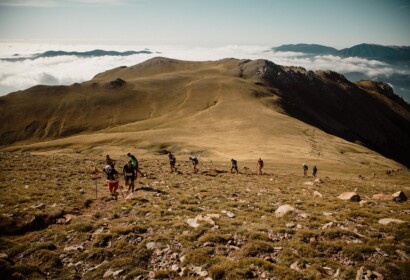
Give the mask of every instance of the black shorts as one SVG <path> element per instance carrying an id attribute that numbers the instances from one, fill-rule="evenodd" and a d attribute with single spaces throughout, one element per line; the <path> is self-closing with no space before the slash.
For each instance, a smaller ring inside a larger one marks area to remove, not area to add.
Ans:
<path id="1" fill-rule="evenodd" d="M 135 177 L 134 176 L 125 176 L 125 180 L 127 183 L 130 179 L 132 183 L 133 181 L 134 183 Z"/>

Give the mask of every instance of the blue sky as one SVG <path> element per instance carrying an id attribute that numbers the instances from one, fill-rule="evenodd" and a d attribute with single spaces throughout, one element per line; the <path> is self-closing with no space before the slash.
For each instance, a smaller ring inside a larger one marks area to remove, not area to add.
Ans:
<path id="1" fill-rule="evenodd" d="M 404 0 L 275 0 L 119 0 L 0 0 L 0 40 L 32 40 L 86 42 L 102 41 L 120 43 L 156 44 L 201 46 L 250 45 L 276 46 L 288 43 L 316 43 L 341 48 L 361 43 L 374 43 L 386 45 L 410 45 L 410 0 Z"/>

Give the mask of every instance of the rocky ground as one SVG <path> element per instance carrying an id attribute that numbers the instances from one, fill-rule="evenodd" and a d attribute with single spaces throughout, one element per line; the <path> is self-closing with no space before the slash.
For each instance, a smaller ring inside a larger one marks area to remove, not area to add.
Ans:
<path id="1" fill-rule="evenodd" d="M 277 171 L 267 166 L 267 174 L 256 176 L 253 163 L 239 163 L 241 175 L 231 174 L 229 163 L 201 161 L 199 174 L 193 174 L 189 162 L 178 157 L 178 174 L 170 174 L 166 156 L 159 156 L 141 160 L 141 168 L 148 176 L 138 180 L 136 193 L 128 194 L 124 188 L 117 201 L 111 199 L 104 178 L 93 180 L 95 168 L 102 169 L 104 164 L 102 155 L 1 153 L 0 177 L 0 278 L 7 279 L 250 279 L 410 279 L 410 206 L 405 196 L 410 193 L 410 174 L 405 168 L 386 174 L 385 170 L 376 170 L 359 178 L 359 171 L 348 176 L 341 170 L 332 170 L 332 174 L 345 174 L 338 176 L 327 176 L 324 167 L 319 167 L 319 179 L 303 177 L 302 170 Z M 127 160 L 119 157 L 118 165 L 122 166 Z"/>

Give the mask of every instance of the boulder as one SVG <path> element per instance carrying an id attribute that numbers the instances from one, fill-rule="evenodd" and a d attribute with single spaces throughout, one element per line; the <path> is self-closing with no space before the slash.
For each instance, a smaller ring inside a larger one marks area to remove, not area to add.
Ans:
<path id="1" fill-rule="evenodd" d="M 401 191 L 397 191 L 399 192 L 394 193 L 392 196 L 393 201 L 400 202 L 408 201 L 407 200 L 407 196 Z"/>
<path id="2" fill-rule="evenodd" d="M 279 207 L 275 212 L 276 217 L 281 217 L 285 215 L 287 213 L 291 212 L 295 212 L 296 210 L 297 209 L 289 205 L 283 205 Z"/>
<path id="3" fill-rule="evenodd" d="M 340 199 L 346 201 L 352 201 L 359 202 L 361 200 L 360 197 L 357 193 L 358 192 L 345 192 L 341 194 L 337 197 Z"/>

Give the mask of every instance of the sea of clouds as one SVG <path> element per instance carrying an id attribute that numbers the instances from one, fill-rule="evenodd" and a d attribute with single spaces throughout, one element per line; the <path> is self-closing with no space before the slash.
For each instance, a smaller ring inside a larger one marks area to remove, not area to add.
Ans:
<path id="1" fill-rule="evenodd" d="M 120 66 L 132 66 L 153 57 L 160 56 L 184 60 L 197 61 L 215 60 L 232 57 L 242 59 L 266 59 L 280 65 L 292 66 L 300 66 L 310 70 L 332 70 L 343 74 L 354 72 L 361 73 L 368 77 L 388 77 L 394 74 L 406 75 L 410 74 L 409 70 L 399 68 L 383 62 L 354 57 L 345 58 L 329 55 L 310 55 L 302 53 L 288 52 L 277 52 L 271 51 L 269 46 L 231 46 L 203 48 L 166 46 L 155 46 L 91 44 L 54 44 L 11 42 L 0 42 L 0 96 L 16 91 L 25 89 L 39 84 L 48 85 L 67 85 L 92 79 L 98 73 Z M 89 51 L 99 49 L 110 51 L 138 51 L 149 49 L 152 54 L 137 54 L 126 56 L 80 57 L 74 56 L 41 57 L 43 58 L 8 61 L 8 59 L 17 57 L 28 57 L 51 50 L 72 51 Z M 410 98 L 404 97 L 409 103 Z"/>

